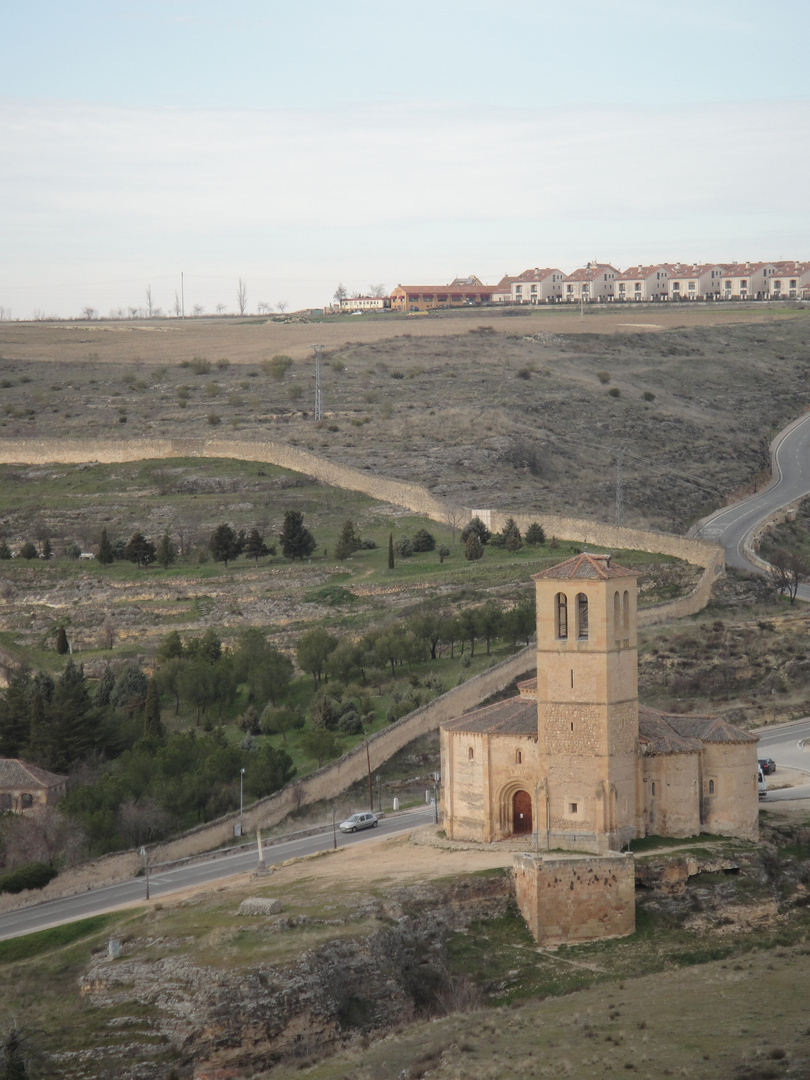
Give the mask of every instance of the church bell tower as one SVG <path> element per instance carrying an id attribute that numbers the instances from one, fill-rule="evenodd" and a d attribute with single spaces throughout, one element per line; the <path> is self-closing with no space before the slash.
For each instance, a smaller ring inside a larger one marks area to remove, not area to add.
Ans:
<path id="1" fill-rule="evenodd" d="M 618 851 L 636 836 L 636 753 L 638 729 L 636 574 L 612 563 L 609 555 L 581 554 L 532 577 L 536 585 L 537 639 L 538 777 L 539 842 L 546 850 L 563 849 L 595 852 Z"/>

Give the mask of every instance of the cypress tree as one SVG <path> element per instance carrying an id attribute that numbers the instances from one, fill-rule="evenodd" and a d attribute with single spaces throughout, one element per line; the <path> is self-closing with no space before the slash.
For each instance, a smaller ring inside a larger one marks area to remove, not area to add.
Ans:
<path id="1" fill-rule="evenodd" d="M 392 533 L 389 533 L 388 552 L 388 569 L 394 569 L 395 564 L 394 557 L 394 548 L 393 537 Z"/>
<path id="2" fill-rule="evenodd" d="M 161 718 L 161 711 L 158 690 L 156 680 L 153 678 L 149 680 L 144 711 L 144 737 L 162 740 L 165 734 Z"/>
<path id="3" fill-rule="evenodd" d="M 57 632 L 56 645 L 56 650 L 60 656 L 69 653 L 69 644 L 64 626 L 60 625 Z"/>
<path id="4" fill-rule="evenodd" d="M 106 528 L 102 528 L 97 557 L 98 562 L 103 565 L 110 565 L 114 560 L 114 555 L 112 545 L 108 537 Z"/>

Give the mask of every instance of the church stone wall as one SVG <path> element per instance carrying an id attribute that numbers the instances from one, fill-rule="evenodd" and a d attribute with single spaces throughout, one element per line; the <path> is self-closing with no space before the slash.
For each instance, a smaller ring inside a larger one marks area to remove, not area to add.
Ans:
<path id="1" fill-rule="evenodd" d="M 757 788 L 757 746 L 756 742 L 738 743 L 706 743 L 702 754 L 701 797 L 701 827 L 704 832 L 717 835 L 732 835 L 755 841 L 759 837 L 758 822 L 759 814 Z"/>
<path id="2" fill-rule="evenodd" d="M 523 853 L 514 856 L 513 871 L 518 906 L 534 938 L 540 945 L 551 946 L 566 943 L 583 942 L 630 935 L 635 929 L 635 885 L 634 862 L 632 855 L 551 856 Z"/>
<path id="3" fill-rule="evenodd" d="M 653 835 L 677 837 L 697 836 L 701 831 L 699 790 L 700 754 L 696 752 L 661 755 L 638 755 L 637 788 L 639 807 L 637 836 Z"/>

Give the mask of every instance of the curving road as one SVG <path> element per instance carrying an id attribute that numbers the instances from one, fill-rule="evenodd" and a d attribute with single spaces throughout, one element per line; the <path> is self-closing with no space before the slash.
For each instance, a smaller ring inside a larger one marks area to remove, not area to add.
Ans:
<path id="1" fill-rule="evenodd" d="M 805 799 L 810 797 L 810 752 L 805 744 L 810 745 L 810 718 L 805 718 L 763 730 L 760 734 L 758 753 L 759 758 L 772 757 L 777 765 L 777 772 L 766 778 L 769 785 L 779 781 L 779 767 L 797 770 L 807 774 L 807 784 L 768 792 L 766 799 L 767 803 L 797 799 Z"/>
<path id="2" fill-rule="evenodd" d="M 0 915 L 0 940 L 23 935 L 104 912 L 145 902 L 146 878 L 138 877 L 109 886 L 23 908 Z M 191 864 L 149 872 L 149 891 L 151 900 L 192 887 L 209 884 L 231 876 L 255 870 L 257 866 L 257 852 L 254 847 L 248 850 L 238 849 L 223 856 L 204 858 Z M 336 833 L 337 847 L 380 839 L 415 828 L 433 821 L 433 807 L 418 808 L 380 819 L 378 827 L 355 834 Z M 331 827 L 316 835 L 284 841 L 264 847 L 265 864 L 269 867 L 291 858 L 309 855 L 334 847 L 335 838 Z"/>
<path id="3" fill-rule="evenodd" d="M 731 506 L 715 512 L 702 521 L 692 534 L 703 539 L 715 541 L 724 547 L 727 566 L 763 574 L 762 568 L 751 561 L 746 554 L 746 544 L 758 526 L 779 510 L 810 493 L 810 414 L 806 414 L 793 422 L 778 435 L 771 447 L 773 480 L 767 487 Z M 799 588 L 798 596 L 804 600 L 810 600 L 810 588 L 804 585 Z"/>

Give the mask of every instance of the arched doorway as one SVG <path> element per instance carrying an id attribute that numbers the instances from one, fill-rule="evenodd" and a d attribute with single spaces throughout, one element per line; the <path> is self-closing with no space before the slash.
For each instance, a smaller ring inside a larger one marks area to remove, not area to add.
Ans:
<path id="1" fill-rule="evenodd" d="M 532 801 L 529 793 L 519 789 L 513 796 L 513 816 L 512 828 L 513 834 L 517 835 L 531 833 L 533 828 L 532 819 Z"/>

